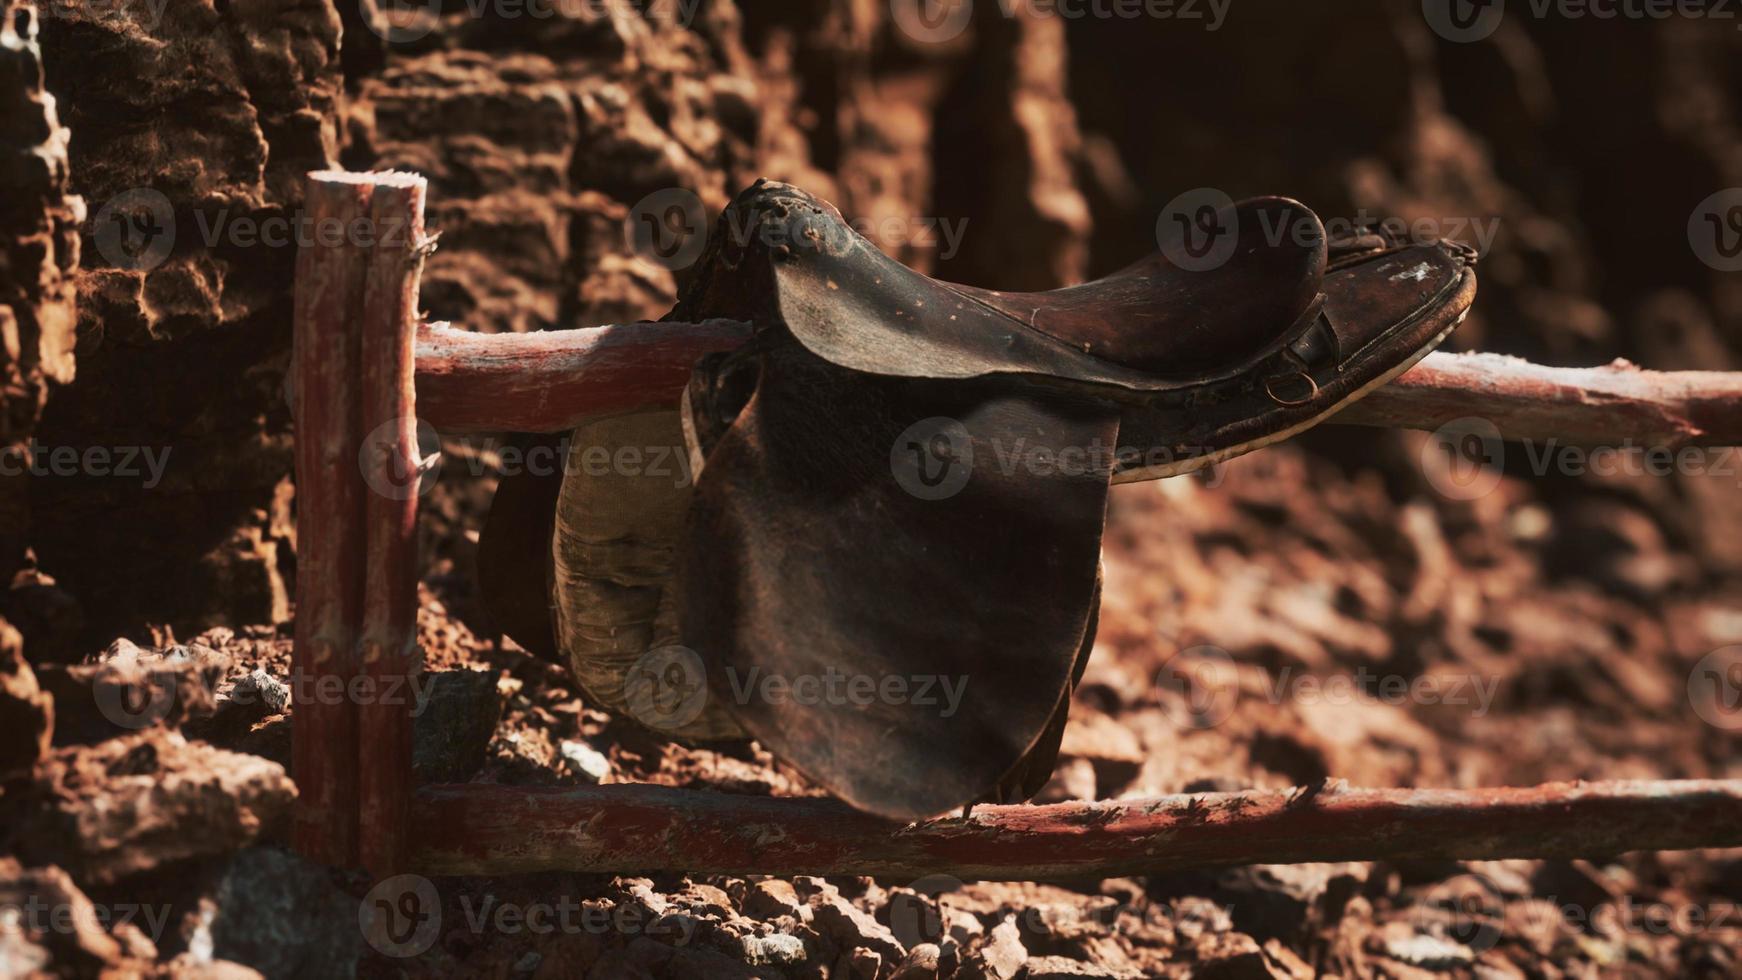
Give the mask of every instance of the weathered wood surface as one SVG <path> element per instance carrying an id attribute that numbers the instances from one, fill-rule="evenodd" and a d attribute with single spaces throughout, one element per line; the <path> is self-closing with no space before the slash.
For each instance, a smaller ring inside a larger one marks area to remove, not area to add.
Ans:
<path id="1" fill-rule="evenodd" d="M 1665 447 L 1742 445 L 1742 372 L 1662 372 L 1643 370 L 1625 361 L 1589 368 L 1556 368 L 1498 354 L 1435 352 L 1409 371 L 1336 416 L 1335 422 L 1432 430 L 1463 417 L 1488 419 L 1505 439 L 1555 440 L 1568 445 Z"/>
<path id="2" fill-rule="evenodd" d="M 1335 783 L 1309 790 L 1201 794 L 1115 802 L 977 807 L 969 818 L 947 817 L 911 825 L 896 825 L 824 799 L 776 799 L 637 785 L 572 788 L 537 788 L 475 784 L 425 787 L 413 807 L 411 868 L 430 875 L 502 874 L 552 870 L 623 873 L 659 869 L 693 873 L 927 876 L 1015 880 L 1120 875 L 1249 864 L 1414 859 L 1605 857 L 1627 851 L 1742 846 L 1742 780 L 1560 783 L 1536 787 L 1459 790 L 1349 789 Z"/>
<path id="3" fill-rule="evenodd" d="M 360 331 L 353 329 L 363 301 L 369 254 L 351 235 L 304 245 L 298 254 L 293 319 L 293 362 L 296 492 L 298 526 L 297 603 L 291 684 L 296 722 L 292 731 L 292 765 L 299 792 L 292 829 L 293 844 L 304 854 L 329 864 L 348 865 L 355 861 L 357 824 L 356 710 L 349 698 L 328 696 L 335 685 L 342 689 L 356 673 L 356 644 L 362 609 L 365 487 L 357 461 L 361 430 Z M 315 227 L 351 228 L 369 215 L 373 186 L 350 174 L 324 172 L 309 175 L 305 207 Z"/>
<path id="4" fill-rule="evenodd" d="M 423 419 L 445 434 L 480 431 L 554 432 L 571 430 L 583 420 L 607 412 L 675 406 L 697 360 L 710 352 L 734 349 L 750 338 L 751 325 L 739 321 L 715 320 L 698 323 L 638 323 L 523 334 L 479 334 L 451 328 L 445 324 L 429 324 L 419 332 L 417 350 L 417 392 Z"/>
<path id="5" fill-rule="evenodd" d="M 1595 368 L 1553 368 L 1502 355 L 1435 353 L 1406 373 L 1333 417 L 1335 423 L 1433 430 L 1458 418 L 1487 418 L 1506 439 L 1556 440 L 1568 445 L 1742 445 L 1742 373 L 1645 371 L 1623 362 Z M 721 320 L 698 324 L 644 323 L 517 335 L 479 335 L 431 323 L 418 336 L 417 386 L 424 419 L 443 432 L 490 431 L 565 431 L 601 412 L 676 405 L 694 362 L 706 353 L 733 348 L 750 337 L 750 324 Z"/>
<path id="6" fill-rule="evenodd" d="M 359 780 L 359 860 L 379 878 L 399 872 L 402 863 L 413 782 L 411 675 L 417 668 L 415 616 L 417 608 L 417 529 L 420 475 L 414 383 L 418 291 L 426 242 L 423 226 L 425 179 L 414 174 L 374 174 L 371 245 L 362 313 L 354 328 L 362 334 L 363 441 L 356 461 L 368 486 L 363 617 L 359 647 L 360 672 L 371 682 L 358 695 L 358 744 L 354 750 Z"/>

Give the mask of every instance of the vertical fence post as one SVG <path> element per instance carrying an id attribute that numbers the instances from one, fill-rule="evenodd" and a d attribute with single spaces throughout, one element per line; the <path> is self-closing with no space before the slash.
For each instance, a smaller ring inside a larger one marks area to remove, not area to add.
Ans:
<path id="1" fill-rule="evenodd" d="M 298 251 L 294 302 L 292 374 L 294 395 L 296 495 L 298 523 L 297 607 L 292 673 L 293 717 L 292 768 L 299 792 L 292 833 L 294 846 L 305 855 L 328 864 L 347 866 L 355 863 L 357 824 L 357 716 L 348 689 L 356 671 L 356 641 L 362 615 L 365 487 L 358 461 L 361 412 L 360 337 L 355 327 L 363 298 L 368 255 L 354 232 L 369 215 L 371 186 L 346 173 L 320 172 L 309 176 L 305 201 L 310 230 Z"/>
<path id="2" fill-rule="evenodd" d="M 412 674 L 416 669 L 417 512 L 422 468 L 418 450 L 414 391 L 415 351 L 421 266 L 429 245 L 422 229 L 426 180 L 410 173 L 373 174 L 372 227 L 374 239 L 368 265 L 362 320 L 364 428 L 361 463 L 369 492 L 366 507 L 366 567 L 362 627 L 359 649 L 362 673 L 371 680 L 359 709 L 359 738 L 356 758 L 359 782 L 359 847 L 361 863 L 378 877 L 397 873 L 403 865 L 412 789 Z"/>

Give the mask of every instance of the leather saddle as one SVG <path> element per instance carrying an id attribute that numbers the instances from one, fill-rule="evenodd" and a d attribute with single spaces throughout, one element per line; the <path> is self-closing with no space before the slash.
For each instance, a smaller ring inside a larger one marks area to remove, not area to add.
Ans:
<path id="1" fill-rule="evenodd" d="M 1093 645 L 1099 597 L 1099 550 L 1110 483 L 1179 475 L 1300 432 L 1414 364 L 1460 323 L 1475 295 L 1474 252 L 1453 242 L 1414 244 L 1367 234 L 1333 242 L 1307 207 L 1283 197 L 1249 200 L 1209 216 L 1215 255 L 1182 232 L 1151 256 L 1097 282 L 1043 293 L 999 292 L 936 281 L 904 267 L 855 234 L 834 207 L 788 185 L 760 181 L 731 203 L 670 319 L 737 318 L 756 325 L 749 345 L 698 363 L 685 396 L 681 422 L 695 474 L 681 527 L 669 527 L 675 633 L 698 656 L 708 692 L 749 736 L 853 806 L 897 819 L 918 819 L 979 800 L 1014 801 L 1033 795 L 1052 773 L 1072 691 Z M 524 556 L 548 530 L 549 499 L 505 486 L 484 537 L 488 553 Z M 485 594 L 509 633 L 549 648 L 550 625 L 536 621 L 504 559 L 484 561 Z"/>

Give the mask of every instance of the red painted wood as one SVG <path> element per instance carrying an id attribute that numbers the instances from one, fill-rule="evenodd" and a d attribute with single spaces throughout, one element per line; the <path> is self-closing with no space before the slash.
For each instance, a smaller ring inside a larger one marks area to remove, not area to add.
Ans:
<path id="1" fill-rule="evenodd" d="M 364 487 L 357 460 L 360 413 L 360 342 L 353 325 L 362 301 L 367 263 L 366 251 L 348 236 L 312 236 L 298 254 L 293 320 L 296 505 L 298 524 L 297 610 L 292 669 L 293 710 L 292 769 L 299 792 L 292 833 L 295 848 L 313 859 L 336 865 L 352 865 L 356 855 L 356 712 L 345 691 L 356 672 L 355 643 L 361 618 Z M 369 213 L 372 186 L 349 175 L 316 172 L 309 179 L 304 207 L 316 228 L 350 228 Z"/>
<path id="2" fill-rule="evenodd" d="M 422 418 L 441 432 L 496 431 L 552 432 L 570 430 L 584 418 L 601 413 L 676 404 L 697 360 L 710 352 L 734 349 L 750 337 L 750 324 L 716 319 L 695 324 L 652 322 L 522 334 L 476 334 L 433 323 L 419 332 L 417 354 L 417 392 Z"/>
<path id="3" fill-rule="evenodd" d="M 947 817 L 905 826 L 882 821 L 828 799 L 750 797 L 640 785 L 569 788 L 535 788 L 479 784 L 431 786 L 419 791 L 413 813 L 411 868 L 426 874 L 504 874 L 551 870 L 624 873 L 657 870 L 693 873 L 924 876 L 1017 880 L 1138 874 L 1247 864 L 1412 859 L 1603 857 L 1635 850 L 1742 846 L 1742 780 L 1560 783 L 1528 788 L 1457 790 L 1351 789 L 1334 783 L 1311 790 L 1200 794 L 1115 802 L 976 807 L 969 818 Z"/>
<path id="4" fill-rule="evenodd" d="M 356 326 L 362 335 L 363 439 L 359 461 L 369 493 L 366 506 L 366 573 L 359 661 L 368 685 L 359 689 L 357 762 L 359 778 L 359 856 L 362 864 L 380 878 L 399 872 L 403 860 L 412 787 L 412 673 L 417 669 L 416 644 L 417 525 L 420 476 L 414 385 L 415 342 L 419 283 L 426 244 L 423 225 L 425 179 L 412 174 L 369 174 L 376 184 L 372 204 L 373 239 L 361 316 Z"/>
<path id="5" fill-rule="evenodd" d="M 1623 364 L 1581 369 L 1551 368 L 1500 355 L 1434 353 L 1406 373 L 1333 417 L 1336 423 L 1429 430 L 1470 415 L 1490 419 L 1505 438 L 1558 440 L 1569 444 L 1665 446 L 1742 444 L 1742 374 L 1717 372 L 1651 372 Z M 749 338 L 752 326 L 734 320 L 698 323 L 643 323 L 515 335 L 481 335 L 434 324 L 424 327 L 418 342 L 417 384 L 423 418 L 442 432 L 495 431 L 566 431 L 590 414 L 676 404 L 694 363 L 706 353 L 734 348 Z"/>

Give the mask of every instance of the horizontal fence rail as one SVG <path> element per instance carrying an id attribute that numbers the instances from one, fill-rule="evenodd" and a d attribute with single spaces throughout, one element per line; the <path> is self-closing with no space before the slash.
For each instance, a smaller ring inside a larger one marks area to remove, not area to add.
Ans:
<path id="1" fill-rule="evenodd" d="M 827 799 L 754 797 L 641 785 L 538 789 L 477 784 L 428 786 L 419 791 L 413 818 L 411 867 L 426 874 L 457 875 L 563 870 L 620 873 L 659 870 L 727 874 L 924 876 L 1018 880 L 1113 876 L 1239 865 L 1381 860 L 1600 857 L 1632 851 L 1742 845 L 1742 780 L 1561 783 L 1533 787 L 1454 790 L 1317 788 L 1183 795 L 1144 800 L 976 807 L 968 818 L 946 817 L 910 825 L 894 824 Z"/>
<path id="2" fill-rule="evenodd" d="M 1595 368 L 1554 368 L 1503 355 L 1435 352 L 1396 379 L 1339 412 L 1330 422 L 1378 427 L 1432 430 L 1464 418 L 1485 418 L 1504 439 L 1556 440 L 1567 445 L 1725 446 L 1742 444 L 1742 374 L 1721 372 L 1660 372 L 1643 370 L 1623 362 Z M 736 348 L 750 338 L 752 325 L 740 321 L 712 320 L 699 323 L 648 322 L 523 334 L 476 334 L 436 322 L 420 328 L 417 349 L 417 395 L 422 418 L 441 432 L 513 431 L 562 432 L 599 413 L 676 405 L 696 360 L 709 353 Z"/>

